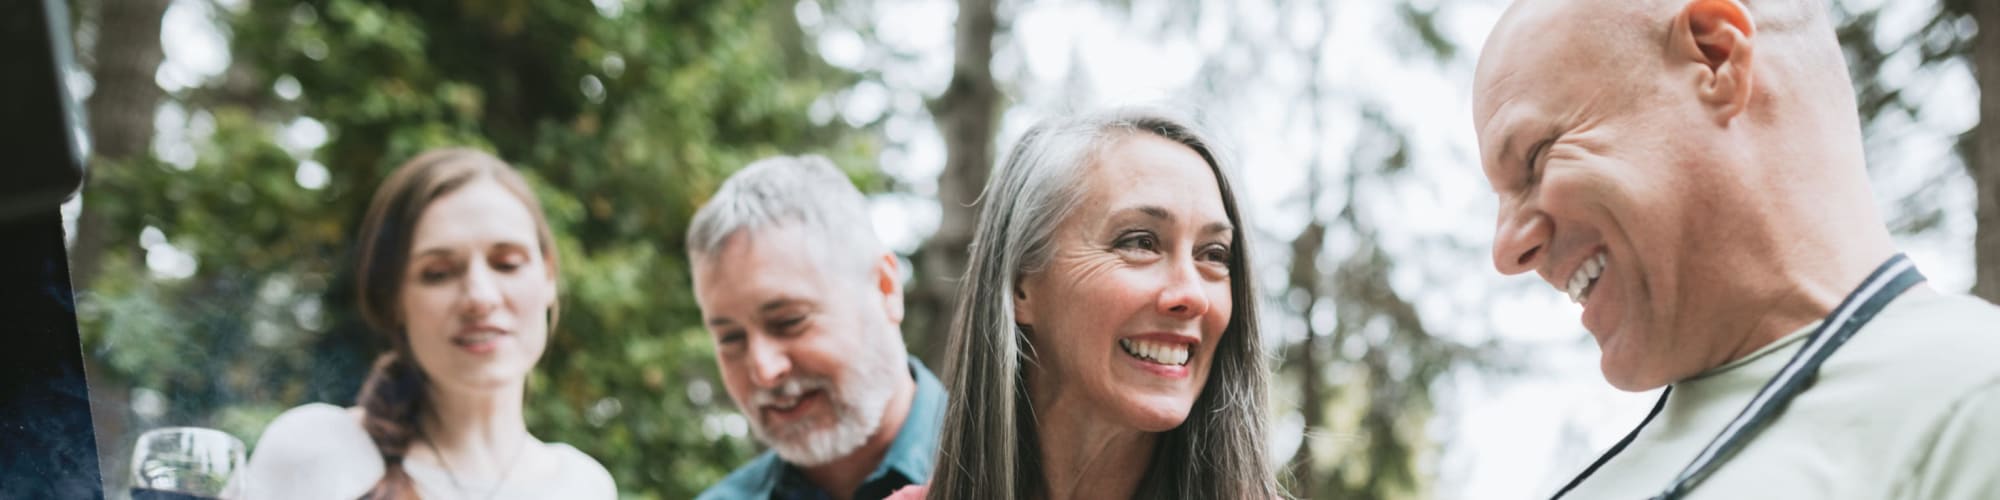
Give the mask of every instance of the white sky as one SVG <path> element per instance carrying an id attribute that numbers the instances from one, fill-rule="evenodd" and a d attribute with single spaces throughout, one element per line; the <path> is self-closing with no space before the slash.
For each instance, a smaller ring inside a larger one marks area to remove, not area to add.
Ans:
<path id="1" fill-rule="evenodd" d="M 1494 205 L 1477 168 L 1468 91 L 1473 58 L 1501 6 L 1498 0 L 1449 1 L 1442 27 L 1461 52 L 1450 62 L 1405 57 L 1392 44 L 1402 26 L 1387 2 L 1330 2 L 1294 5 L 1280 13 L 1260 2 L 1132 0 L 1130 12 L 1083 0 L 1004 1 L 1014 31 L 998 48 L 994 69 L 1014 103 L 1005 113 L 999 144 L 1002 151 L 1032 122 L 1051 113 L 1123 103 L 1185 103 L 1205 64 L 1238 65 L 1253 55 L 1230 49 L 1232 35 L 1302 46 L 1327 36 L 1322 72 L 1309 76 L 1308 60 L 1267 54 L 1259 77 L 1224 83 L 1225 92 L 1200 110 L 1238 154 L 1248 208 L 1266 265 L 1283 265 L 1278 250 L 1308 220 L 1297 203 L 1309 156 L 1320 150 L 1330 178 L 1338 178 L 1360 127 L 1359 104 L 1374 102 L 1390 122 L 1411 133 L 1412 171 L 1369 199 L 1387 248 L 1425 258 L 1402 258 L 1394 286 L 1415 298 L 1428 323 L 1470 340 L 1494 335 L 1528 349 L 1527 374 L 1503 378 L 1458 373 L 1439 395 L 1443 418 L 1435 435 L 1446 436 L 1434 483 L 1440 498 L 1542 498 L 1625 432 L 1651 406 L 1652 394 L 1624 394 L 1605 385 L 1597 371 L 1597 351 L 1576 321 L 1579 309 L 1532 277 L 1500 278 L 1486 262 Z M 915 186 L 914 192 L 876 196 L 873 217 L 886 242 L 910 250 L 936 227 L 935 180 L 945 158 L 942 142 L 921 103 L 942 90 L 949 77 L 954 2 L 947 0 L 876 0 L 875 45 L 855 33 L 837 11 L 806 0 L 793 11 L 816 36 L 821 55 L 838 66 L 882 70 L 884 78 L 826 98 L 812 112 L 816 119 L 861 123 L 887 113 L 881 168 Z M 1897 212 L 1890 201 L 1934 181 L 1954 136 L 1977 122 L 1976 86 L 1962 65 L 1923 74 L 1893 63 L 1882 77 L 1915 85 L 1909 91 L 1925 104 L 1917 120 L 1888 124 L 1871 135 L 1878 195 L 1886 211 Z M 176 0 L 167 13 L 162 35 L 167 59 L 156 79 L 169 92 L 198 84 L 219 74 L 231 59 L 207 1 Z M 1972 187 L 1961 171 L 1944 177 L 1938 197 L 1947 210 L 1942 229 L 1902 244 L 1941 289 L 1964 291 L 1971 283 Z M 205 135 L 213 120 L 164 105 L 156 153 L 177 164 L 193 164 L 191 141 Z M 325 184 L 326 167 L 309 158 L 328 133 L 318 122 L 302 118 L 281 131 L 281 142 L 302 160 L 297 181 L 308 187 Z M 1916 28 L 1935 7 L 1931 1 L 1844 0 L 1856 8 L 1887 4 L 1884 39 Z M 169 278 L 189 272 L 196 263 L 171 246 L 172 235 L 148 234 L 160 251 L 154 274 Z M 1298 110 L 1299 88 L 1314 77 L 1335 94 L 1321 108 Z M 1442 239 L 1478 250 L 1456 258 L 1421 252 L 1422 242 Z M 1157 30 L 1163 19 L 1190 18 L 1171 9 L 1199 9 L 1185 29 Z M 1281 425 L 1280 446 L 1297 446 L 1297 425 Z M 82 75 L 69 79 L 81 98 L 92 84 Z M 1331 30 L 1321 26 L 1319 8 L 1335 8 Z M 597 0 L 599 11 L 615 16 L 620 1 Z M 1325 124 L 1319 135 L 1305 125 L 1314 112 Z M 1231 26 L 1274 26 L 1266 32 L 1232 32 Z"/>

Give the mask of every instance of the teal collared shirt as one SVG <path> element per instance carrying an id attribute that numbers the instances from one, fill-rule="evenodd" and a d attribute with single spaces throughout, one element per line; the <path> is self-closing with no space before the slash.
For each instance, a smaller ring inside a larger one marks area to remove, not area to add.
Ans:
<path id="1" fill-rule="evenodd" d="M 916 388 L 909 413 L 882 461 L 852 496 L 855 500 L 878 500 L 905 486 L 928 483 L 938 443 L 938 436 L 948 397 L 941 383 L 916 357 L 910 357 L 908 363 Z M 766 451 L 699 495 L 696 500 L 757 499 L 796 500 L 830 499 L 834 497 L 808 481 L 797 467 L 785 462 L 772 451 Z"/>

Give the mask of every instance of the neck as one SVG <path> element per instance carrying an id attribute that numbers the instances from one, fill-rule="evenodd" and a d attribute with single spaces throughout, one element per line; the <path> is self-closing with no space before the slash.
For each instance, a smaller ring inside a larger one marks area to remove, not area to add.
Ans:
<path id="1" fill-rule="evenodd" d="M 1756 226 L 1740 234 L 1754 234 L 1746 248 L 1753 249 L 1731 263 L 1741 294 L 1729 294 L 1746 299 L 1734 301 L 1742 306 L 1733 323 L 1743 326 L 1718 351 L 1710 367 L 1719 366 L 1744 357 L 1828 315 L 1854 288 L 1897 251 L 1879 214 L 1875 211 L 1862 160 L 1835 158 L 1814 159 L 1810 156 L 1794 156 L 1793 169 L 1777 169 L 1760 184 L 1770 189 L 1751 195 L 1760 216 L 1747 218 Z M 1793 156 L 1798 152 L 1778 152 Z"/>
<path id="2" fill-rule="evenodd" d="M 895 379 L 898 386 L 895 393 L 888 402 L 888 409 L 884 412 L 879 426 L 862 445 L 852 452 L 832 462 L 810 467 L 802 467 L 802 471 L 810 482 L 833 495 L 836 500 L 848 500 L 887 455 L 909 414 L 916 390 L 914 378 L 906 376 Z"/>
<path id="3" fill-rule="evenodd" d="M 1132 498 L 1143 480 L 1159 435 L 1106 421 L 1099 413 L 1071 399 L 1056 397 L 1045 398 L 1035 397 L 1036 427 L 1046 499 L 1051 500 Z"/>
<path id="4" fill-rule="evenodd" d="M 493 390 L 464 390 L 445 388 L 433 383 L 428 391 L 429 410 L 422 433 L 455 477 L 470 480 L 499 478 L 535 439 L 527 430 L 522 416 L 524 385 L 516 383 Z"/>

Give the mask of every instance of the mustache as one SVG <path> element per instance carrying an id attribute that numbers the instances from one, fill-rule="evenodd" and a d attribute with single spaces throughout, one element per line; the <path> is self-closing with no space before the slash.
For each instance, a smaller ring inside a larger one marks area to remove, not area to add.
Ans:
<path id="1" fill-rule="evenodd" d="M 789 378 L 779 385 L 768 389 L 759 389 L 752 392 L 750 396 L 752 407 L 760 407 L 770 405 L 789 403 L 798 397 L 809 391 L 831 388 L 832 384 L 829 378 L 816 376 L 798 375 Z"/>

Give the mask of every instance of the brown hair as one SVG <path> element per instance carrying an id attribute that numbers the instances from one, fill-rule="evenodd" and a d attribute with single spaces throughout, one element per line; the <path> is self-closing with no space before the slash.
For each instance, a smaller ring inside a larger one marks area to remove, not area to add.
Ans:
<path id="1" fill-rule="evenodd" d="M 478 179 L 494 180 L 528 207 L 537 227 L 538 245 L 551 275 L 558 272 L 558 261 L 552 233 L 537 199 L 524 179 L 502 160 L 482 151 L 459 148 L 429 150 L 399 166 L 376 191 L 361 226 L 356 280 L 361 314 L 368 325 L 389 337 L 392 348 L 377 359 L 356 400 L 364 412 L 364 427 L 384 459 L 385 474 L 364 498 L 381 499 L 417 498 L 414 487 L 401 462 L 421 430 L 419 421 L 426 407 L 427 378 L 413 356 L 398 305 L 412 248 L 413 232 L 420 216 L 432 202 Z M 551 306 L 549 323 L 553 329 L 560 303 Z"/>

